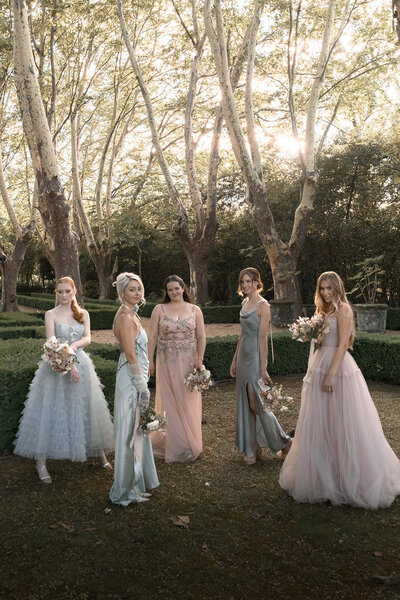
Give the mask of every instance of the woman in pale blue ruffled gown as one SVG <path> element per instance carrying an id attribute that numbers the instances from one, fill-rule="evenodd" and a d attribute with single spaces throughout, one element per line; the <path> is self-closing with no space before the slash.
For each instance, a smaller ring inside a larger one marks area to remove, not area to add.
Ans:
<path id="1" fill-rule="evenodd" d="M 22 415 L 15 443 L 14 453 L 26 457 L 35 458 L 39 476 L 42 482 L 48 484 L 52 483 L 52 479 L 47 469 L 46 459 L 69 459 L 73 461 L 85 461 L 88 456 L 98 456 L 104 468 L 111 469 L 104 451 L 112 450 L 114 446 L 112 421 L 99 379 L 96 374 L 93 363 L 83 348 L 90 343 L 90 320 L 87 311 L 80 308 L 75 299 L 76 289 L 72 278 L 66 277 L 58 280 L 56 286 L 58 305 L 45 313 L 46 338 L 54 336 L 63 342 L 67 342 L 76 353 L 78 362 L 74 364 L 71 371 L 64 374 L 55 373 L 47 362 L 41 361 L 32 382 Z"/>
<path id="2" fill-rule="evenodd" d="M 247 464 L 253 464 L 261 457 L 262 447 L 267 447 L 274 453 L 280 452 L 282 459 L 286 456 L 291 446 L 291 438 L 284 432 L 272 411 L 264 412 L 258 379 L 267 385 L 273 383 L 267 371 L 268 346 L 267 341 L 268 327 L 270 323 L 270 309 L 269 304 L 260 294 L 263 288 L 258 270 L 252 267 L 240 271 L 238 293 L 245 296 L 240 314 L 241 332 L 230 370 L 231 377 L 236 377 L 237 405 L 237 424 L 236 441 L 239 451 L 244 453 L 244 459 Z"/>
<path id="3" fill-rule="evenodd" d="M 159 485 L 150 438 L 138 429 L 141 409 L 148 408 L 150 395 L 147 385 L 149 370 L 149 364 L 147 350 L 147 336 L 136 313 L 137 305 L 144 301 L 144 289 L 142 281 L 137 275 L 130 273 L 122 273 L 117 278 L 115 285 L 122 304 L 115 317 L 113 326 L 114 334 L 120 344 L 121 350 L 117 371 L 114 407 L 115 447 L 114 482 L 109 496 L 113 503 L 125 506 L 137 502 L 147 501 L 151 495 L 146 490 L 153 489 Z"/>

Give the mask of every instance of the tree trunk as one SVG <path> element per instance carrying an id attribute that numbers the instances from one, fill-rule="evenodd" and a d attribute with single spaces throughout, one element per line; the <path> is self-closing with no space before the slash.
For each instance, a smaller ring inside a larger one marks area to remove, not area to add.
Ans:
<path id="1" fill-rule="evenodd" d="M 177 226 L 174 228 L 185 252 L 189 264 L 190 272 L 190 291 L 193 298 L 199 304 L 204 305 L 209 301 L 208 286 L 208 269 L 209 261 L 213 251 L 215 236 L 218 225 L 215 219 L 211 221 L 205 229 L 204 235 L 202 239 L 198 241 L 194 241 L 186 234 L 185 230 L 179 231 Z"/>
<path id="2" fill-rule="evenodd" d="M 1 261 L 2 275 L 2 285 L 1 312 L 18 312 L 17 293 L 17 280 L 20 268 L 24 258 L 26 250 L 33 236 L 35 228 L 34 222 L 31 222 L 27 228 L 23 229 L 22 234 L 17 238 L 12 254 Z"/>
<path id="3" fill-rule="evenodd" d="M 78 235 L 70 228 L 69 215 L 70 208 L 65 197 L 58 171 L 57 160 L 37 78 L 35 64 L 33 59 L 26 5 L 24 0 L 13 0 L 14 32 L 14 61 L 15 83 L 20 106 L 24 130 L 30 150 L 37 183 L 39 202 L 39 210 L 45 224 L 57 279 L 64 276 L 73 277 L 77 290 L 78 303 L 82 301 L 81 283 L 78 256 Z"/>
<path id="4" fill-rule="evenodd" d="M 104 253 L 101 251 L 92 254 L 92 259 L 95 265 L 99 283 L 100 291 L 100 299 L 113 299 L 115 295 L 112 285 L 113 275 L 112 270 L 111 253 L 106 251 Z M 105 245 L 105 241 L 102 245 Z"/>

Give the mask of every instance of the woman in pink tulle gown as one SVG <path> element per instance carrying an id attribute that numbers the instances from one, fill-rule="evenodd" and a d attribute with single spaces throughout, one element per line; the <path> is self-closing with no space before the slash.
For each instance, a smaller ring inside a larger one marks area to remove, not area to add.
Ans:
<path id="1" fill-rule="evenodd" d="M 154 308 L 151 318 L 148 345 L 149 366 L 150 374 L 154 374 L 155 368 L 153 360 L 155 347 L 157 343 L 156 398 L 155 409 L 157 413 L 166 412 L 167 424 L 166 433 L 155 432 L 151 435 L 154 454 L 156 458 L 165 458 L 165 462 L 190 462 L 196 460 L 202 451 L 202 432 L 201 425 L 202 413 L 201 392 L 191 390 L 184 384 L 184 380 L 195 368 L 202 368 L 206 340 L 203 316 L 199 307 L 194 304 L 182 279 L 173 274 L 164 281 L 164 295 L 160 303 Z"/>
<path id="2" fill-rule="evenodd" d="M 377 412 L 364 379 L 356 363 L 347 350 L 352 347 L 354 336 L 353 313 L 346 296 L 342 280 L 335 272 L 326 272 L 319 277 L 315 295 L 316 312 L 324 315 L 329 329 L 320 341 L 322 346 L 310 357 L 307 373 L 303 384 L 300 413 L 291 449 L 281 470 L 279 484 L 298 502 L 316 503 L 329 500 L 334 505 L 346 504 L 369 509 L 389 506 L 400 492 L 400 462 L 385 438 Z"/>

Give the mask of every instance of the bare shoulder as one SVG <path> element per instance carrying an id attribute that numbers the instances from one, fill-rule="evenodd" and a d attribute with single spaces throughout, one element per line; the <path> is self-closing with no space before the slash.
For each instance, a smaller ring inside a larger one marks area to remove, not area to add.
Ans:
<path id="1" fill-rule="evenodd" d="M 151 316 L 152 319 L 159 319 L 160 316 L 162 312 L 162 304 L 160 303 L 155 306 L 152 311 Z"/>
<path id="2" fill-rule="evenodd" d="M 350 321 L 353 317 L 353 313 L 352 309 L 349 305 L 345 303 L 341 303 L 338 307 L 336 314 L 338 320 L 345 321 L 345 320 Z"/>
<path id="3" fill-rule="evenodd" d="M 261 298 L 258 303 L 258 305 L 259 309 L 262 314 L 266 314 L 268 313 L 270 309 L 270 305 L 268 301 L 266 299 L 262 298 Z"/>
<path id="4" fill-rule="evenodd" d="M 45 312 L 45 322 L 50 322 L 54 320 L 55 316 L 55 308 L 54 308 Z"/>
<path id="5" fill-rule="evenodd" d="M 201 309 L 198 305 L 194 305 L 193 304 L 194 308 L 193 310 L 195 314 L 200 316 L 201 315 L 203 314 Z"/>
<path id="6" fill-rule="evenodd" d="M 337 311 L 338 314 L 342 316 L 351 317 L 353 316 L 353 311 L 351 307 L 351 306 L 346 303 L 343 302 L 339 304 Z"/>

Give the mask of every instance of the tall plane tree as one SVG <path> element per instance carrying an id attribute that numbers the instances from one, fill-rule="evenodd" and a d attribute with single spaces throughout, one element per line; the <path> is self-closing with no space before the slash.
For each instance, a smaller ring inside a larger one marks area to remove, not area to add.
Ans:
<path id="1" fill-rule="evenodd" d="M 21 113 L 24 131 L 29 147 L 36 179 L 39 210 L 46 225 L 46 230 L 55 271 L 56 277 L 71 276 L 75 281 L 79 296 L 81 296 L 81 284 L 77 249 L 78 235 L 71 229 L 69 214 L 70 210 L 61 181 L 58 169 L 56 155 L 36 73 L 36 69 L 31 48 L 31 41 L 25 0 L 12 0 L 14 28 L 13 46 L 14 50 L 14 77 Z"/>
<path id="2" fill-rule="evenodd" d="M 184 119 L 185 168 L 187 188 L 190 201 L 191 213 L 189 212 L 179 191 L 162 147 L 157 127 L 151 95 L 137 60 L 135 48 L 130 38 L 123 13 L 121 0 L 117 0 L 117 8 L 123 36 L 130 58 L 133 70 L 137 79 L 146 107 L 148 122 L 152 137 L 152 143 L 170 195 L 178 214 L 174 227 L 175 232 L 183 248 L 190 267 L 190 290 L 197 302 L 204 304 L 209 300 L 208 287 L 208 264 L 214 247 L 216 231 L 218 226 L 216 214 L 218 169 L 220 161 L 220 141 L 223 123 L 222 107 L 215 108 L 208 160 L 208 172 L 207 183 L 203 192 L 196 161 L 196 144 L 194 132 L 194 112 L 199 89 L 200 67 L 204 52 L 206 36 L 201 30 L 198 3 L 194 0 L 190 4 L 192 19 L 190 27 L 187 26 L 175 3 L 174 6 L 189 41 L 193 54 L 184 108 Z M 241 50 L 233 68 L 228 73 L 232 88 L 236 88 L 243 65 L 243 59 L 249 40 L 249 34 L 245 34 Z M 194 221 L 192 231 L 190 227 L 190 220 Z"/>
<path id="3" fill-rule="evenodd" d="M 380 62 L 385 61 L 380 55 L 367 58 L 369 48 L 354 52 L 348 62 L 346 74 L 342 71 L 336 81 L 332 75 L 329 84 L 324 87 L 327 72 L 342 35 L 353 14 L 363 3 L 358 0 L 347 0 L 341 7 L 341 15 L 337 18 L 337 0 L 329 0 L 318 5 L 318 21 L 323 14 L 324 25 L 318 38 L 318 27 L 313 27 L 311 44 L 319 43 L 319 55 L 313 66 L 312 83 L 308 86 L 303 84 L 300 102 L 301 112 L 296 104 L 294 89 L 295 81 L 300 79 L 297 63 L 300 43 L 299 26 L 302 13 L 302 0 L 299 0 L 295 11 L 291 0 L 287 5 L 287 65 L 286 81 L 281 85 L 286 91 L 286 111 L 290 118 L 293 136 L 298 140 L 301 177 L 300 186 L 300 201 L 295 212 L 290 239 L 286 241 L 282 240 L 276 227 L 267 192 L 260 145 L 257 136 L 257 125 L 254 104 L 254 76 L 257 40 L 264 3 L 256 0 L 252 16 L 250 41 L 247 58 L 243 114 L 239 107 L 230 82 L 228 63 L 228 44 L 220 0 L 205 0 L 204 7 L 205 29 L 210 42 L 223 100 L 224 115 L 234 153 L 247 189 L 247 200 L 251 214 L 267 254 L 274 281 L 275 299 L 290 298 L 296 302 L 296 309 L 300 311 L 301 301 L 296 274 L 298 258 L 302 250 L 313 210 L 314 199 L 318 183 L 318 162 L 329 130 L 336 117 L 346 86 L 350 82 L 380 66 Z M 324 121 L 316 119 L 322 99 L 325 101 L 336 93 L 329 117 L 324 112 Z"/>

